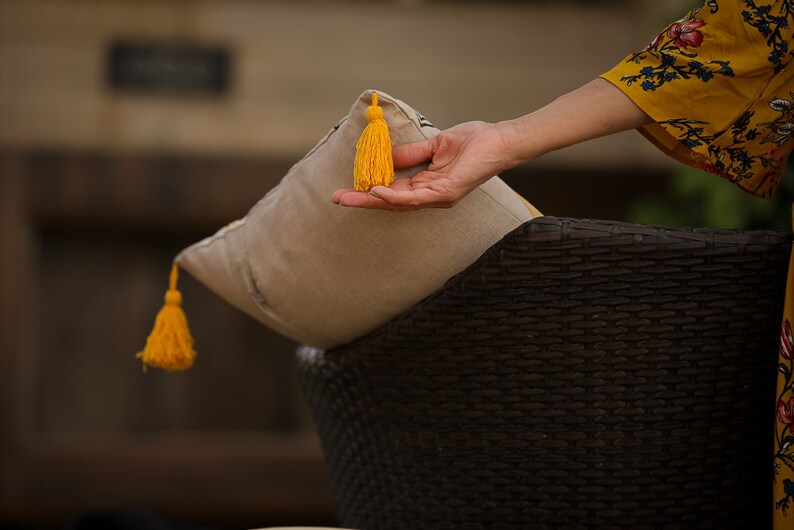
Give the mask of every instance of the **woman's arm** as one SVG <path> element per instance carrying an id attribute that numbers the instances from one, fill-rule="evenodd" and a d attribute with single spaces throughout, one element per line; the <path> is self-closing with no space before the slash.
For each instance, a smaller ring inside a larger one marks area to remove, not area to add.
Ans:
<path id="1" fill-rule="evenodd" d="M 368 193 L 349 189 L 337 190 L 332 197 L 333 202 L 345 206 L 398 210 L 408 210 L 431 207 L 451 207 L 478 186 L 500 172 L 530 161 L 546 153 L 587 140 L 642 126 L 652 120 L 625 95 L 610 83 L 602 79 L 595 79 L 582 87 L 557 99 L 539 110 L 516 119 L 497 123 L 469 122 L 453 127 L 426 141 L 394 147 L 394 168 L 406 168 L 429 162 L 428 168 L 410 179 L 398 179 L 389 187 L 377 186 Z"/>

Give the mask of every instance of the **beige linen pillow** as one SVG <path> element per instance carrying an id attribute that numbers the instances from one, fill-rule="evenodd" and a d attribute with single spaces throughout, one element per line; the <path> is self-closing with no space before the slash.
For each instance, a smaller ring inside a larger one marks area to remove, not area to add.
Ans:
<path id="1" fill-rule="evenodd" d="M 329 201 L 334 190 L 351 187 L 356 142 L 367 122 L 364 114 L 372 98 L 369 90 L 356 101 L 351 110 L 242 220 L 236 221 L 214 235 L 187 248 L 176 257 L 179 265 L 223 298 L 275 330 L 302 343 L 321 348 L 337 346 L 361 336 L 392 319 L 444 285 L 449 278 L 464 269 L 504 235 L 533 217 L 532 210 L 497 176 L 482 185 L 453 208 L 422 210 L 402 213 L 341 207 Z M 377 91 L 394 145 L 419 141 L 436 135 L 439 131 L 411 107 L 397 99 Z M 419 172 L 421 167 L 398 171 L 395 178 L 407 178 Z"/>

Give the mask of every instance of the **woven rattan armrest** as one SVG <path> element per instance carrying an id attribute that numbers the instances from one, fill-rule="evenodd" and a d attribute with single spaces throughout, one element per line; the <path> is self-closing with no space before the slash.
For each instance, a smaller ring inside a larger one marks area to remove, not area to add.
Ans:
<path id="1" fill-rule="evenodd" d="M 772 450 L 777 344 L 791 233 L 783 232 L 669 228 L 626 223 L 545 217 L 521 225 L 436 293 L 400 317 L 351 344 L 325 352 L 303 347 L 298 354 L 302 385 L 318 426 L 337 499 L 340 524 L 355 528 L 379 529 L 648 528 L 767 528 L 771 511 Z"/>

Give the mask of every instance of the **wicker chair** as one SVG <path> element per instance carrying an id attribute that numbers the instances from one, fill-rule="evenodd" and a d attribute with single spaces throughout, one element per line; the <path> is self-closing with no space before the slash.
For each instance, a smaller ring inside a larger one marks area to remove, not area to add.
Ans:
<path id="1" fill-rule="evenodd" d="M 479 260 L 406 314 L 353 343 L 327 352 L 305 347 L 298 351 L 300 378 L 322 440 L 342 526 L 367 529 L 722 528 L 753 529 L 771 527 L 772 440 L 778 336 L 791 233 L 668 228 L 624 223 L 545 217 L 525 223 L 485 253 Z"/>

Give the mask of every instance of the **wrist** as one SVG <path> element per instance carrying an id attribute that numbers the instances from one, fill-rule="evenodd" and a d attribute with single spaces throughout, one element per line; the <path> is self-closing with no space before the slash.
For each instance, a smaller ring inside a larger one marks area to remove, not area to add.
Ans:
<path id="1" fill-rule="evenodd" d="M 499 122 L 495 124 L 503 139 L 509 165 L 513 167 L 530 162 L 543 154 L 544 152 L 538 138 L 534 133 L 534 127 L 532 124 L 531 115 L 527 115 L 519 118 Z"/>

